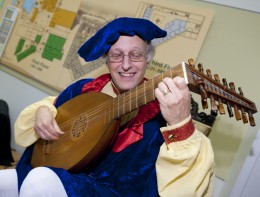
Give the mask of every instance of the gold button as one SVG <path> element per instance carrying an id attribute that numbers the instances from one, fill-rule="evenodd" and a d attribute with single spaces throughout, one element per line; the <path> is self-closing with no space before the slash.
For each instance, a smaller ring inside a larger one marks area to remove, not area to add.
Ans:
<path id="1" fill-rule="evenodd" d="M 175 135 L 174 134 L 170 134 L 168 137 L 168 140 L 171 141 L 174 139 Z"/>

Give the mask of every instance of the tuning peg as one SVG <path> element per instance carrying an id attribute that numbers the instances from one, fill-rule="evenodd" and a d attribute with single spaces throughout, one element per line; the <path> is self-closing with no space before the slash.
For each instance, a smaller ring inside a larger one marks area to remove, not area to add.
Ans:
<path id="1" fill-rule="evenodd" d="M 196 82 L 197 86 L 198 85 L 200 92 L 200 93 L 202 100 L 206 100 L 208 98 L 207 93 L 204 86 L 205 86 L 205 83 L 203 79 L 197 79 Z"/>
<path id="2" fill-rule="evenodd" d="M 211 110 L 215 112 L 216 114 L 218 110 L 218 108 L 213 95 L 210 95 L 211 106 Z"/>
<path id="3" fill-rule="evenodd" d="M 219 97 L 218 102 L 218 107 L 220 114 L 225 114 L 225 111 L 224 106 L 221 99 Z"/>
<path id="4" fill-rule="evenodd" d="M 234 104 L 234 108 L 236 120 L 241 120 L 241 115 L 238 109 L 237 105 Z M 231 90 L 235 92 L 235 87 L 234 82 L 230 82 L 229 85 Z"/>
<path id="5" fill-rule="evenodd" d="M 217 105 L 215 101 L 215 99 L 213 95 L 210 95 L 211 107 L 211 111 L 212 109 L 213 113 L 217 113 L 218 109 Z M 208 69 L 206 70 L 207 74 L 208 77 L 212 78 L 211 71 Z"/>
<path id="6" fill-rule="evenodd" d="M 237 107 L 237 105 L 234 105 L 234 109 L 236 120 L 241 120 L 241 116 L 240 112 Z"/>
<path id="7" fill-rule="evenodd" d="M 202 104 L 203 109 L 207 109 L 208 108 L 207 97 L 207 93 L 203 85 L 201 85 L 199 86 L 201 98 Z"/>
<path id="8" fill-rule="evenodd" d="M 226 78 L 223 78 L 222 81 L 224 86 L 227 87 L 228 87 L 227 81 Z"/>
<path id="9" fill-rule="evenodd" d="M 188 62 L 191 67 L 195 68 L 195 63 L 194 59 L 190 58 L 189 60 L 188 58 Z"/>
<path id="10" fill-rule="evenodd" d="M 218 74 L 214 74 L 215 81 L 219 82 L 220 83 L 219 75 Z"/>
<path id="11" fill-rule="evenodd" d="M 218 109 L 220 113 L 221 114 L 225 114 L 225 111 L 223 103 L 221 98 L 218 98 Z"/>
<path id="12" fill-rule="evenodd" d="M 238 91 L 239 89 L 239 94 L 242 96 L 244 96 L 241 86 L 240 88 L 239 86 Z"/>
<path id="13" fill-rule="evenodd" d="M 233 117 L 234 115 L 231 107 L 229 102 L 225 103 L 227 104 L 227 108 L 229 116 L 229 117 Z"/>
<path id="14" fill-rule="evenodd" d="M 241 108 L 242 117 L 243 123 L 248 123 L 248 119 L 245 112 L 243 108 Z M 243 93 L 241 87 L 238 88 L 238 89 L 241 96 L 243 96 Z M 254 123 L 254 120 L 253 121 Z"/>
<path id="15" fill-rule="evenodd" d="M 198 70 L 203 73 L 204 73 L 203 65 L 200 63 L 198 65 Z"/>
<path id="16" fill-rule="evenodd" d="M 208 109 L 208 104 L 207 100 L 201 100 L 203 110 L 204 109 Z"/>
<path id="17" fill-rule="evenodd" d="M 212 70 L 208 69 L 206 71 L 208 77 L 212 78 L 211 71 Z"/>
<path id="18" fill-rule="evenodd" d="M 227 104 L 226 102 L 227 106 L 227 108 L 229 115 L 229 117 L 233 117 L 234 115 L 232 111 L 232 109 L 230 104 L 227 100 Z M 227 80 L 224 78 L 222 80 L 224 86 L 228 88 Z"/>
<path id="19" fill-rule="evenodd" d="M 255 122 L 254 118 L 250 110 L 249 112 L 248 110 L 249 120 L 251 126 L 255 126 L 256 125 Z"/>
<path id="20" fill-rule="evenodd" d="M 224 106 L 222 102 L 221 98 L 218 98 L 218 107 L 220 114 L 225 114 L 225 111 Z M 218 74 L 214 74 L 214 78 L 216 82 L 217 81 L 219 84 L 220 82 L 219 75 Z"/>
<path id="21" fill-rule="evenodd" d="M 233 91 L 235 91 L 235 87 L 234 82 L 230 82 L 229 85 L 230 89 Z"/>
<path id="22" fill-rule="evenodd" d="M 236 120 L 241 120 L 241 115 L 238 109 L 237 105 L 234 104 L 234 109 Z M 230 82 L 229 85 L 231 90 L 235 92 L 235 87 L 234 82 Z"/>
<path id="23" fill-rule="evenodd" d="M 196 82 L 200 92 L 202 104 L 203 109 L 207 109 L 208 107 L 207 100 L 208 96 L 204 86 L 205 86 L 205 84 L 204 80 L 200 79 L 199 78 Z"/>
<path id="24" fill-rule="evenodd" d="M 246 114 L 244 110 L 244 108 L 241 108 L 242 117 L 243 123 L 248 123 L 248 119 Z"/>
<path id="25" fill-rule="evenodd" d="M 241 108 L 242 117 L 243 123 L 248 123 L 248 119 L 246 115 L 246 113 L 244 109 L 245 108 Z M 238 87 L 239 93 L 241 96 L 244 96 L 243 92 L 241 87 Z"/>

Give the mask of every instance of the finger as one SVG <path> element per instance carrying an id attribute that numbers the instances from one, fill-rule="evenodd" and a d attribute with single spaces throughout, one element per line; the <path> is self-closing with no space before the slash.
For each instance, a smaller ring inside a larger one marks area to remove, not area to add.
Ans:
<path id="1" fill-rule="evenodd" d="M 169 78 L 165 78 L 164 77 L 163 82 L 167 87 L 169 90 L 169 92 L 174 93 L 169 95 L 174 96 L 176 97 L 179 93 L 178 87 L 177 87 L 173 81 L 173 79 Z"/>
<path id="2" fill-rule="evenodd" d="M 188 89 L 187 83 L 186 82 L 184 78 L 180 77 L 175 77 L 173 80 L 174 83 L 178 89 L 184 90 Z"/>
<path id="3" fill-rule="evenodd" d="M 56 130 L 53 125 L 53 121 L 51 122 L 47 125 L 44 127 L 42 128 L 45 130 L 43 130 L 46 134 L 47 135 L 51 137 L 53 136 L 58 137 L 59 137 L 59 135 L 57 131 Z"/>
<path id="4" fill-rule="evenodd" d="M 180 77 L 175 77 L 174 79 L 166 78 L 163 79 L 163 81 L 168 87 L 171 92 L 176 92 L 177 94 L 181 91 L 185 90 L 185 92 L 188 88 L 186 83 L 184 79 Z"/>
<path id="5" fill-rule="evenodd" d="M 49 126 L 45 127 L 43 126 L 35 125 L 35 130 L 38 135 L 43 139 L 49 140 L 53 140 L 58 139 L 59 136 L 53 128 Z"/>
<path id="6" fill-rule="evenodd" d="M 52 138 L 48 133 L 49 132 L 39 131 L 39 129 L 36 133 L 38 134 L 41 139 L 48 140 L 52 140 L 53 136 Z"/>
<path id="7" fill-rule="evenodd" d="M 54 119 L 53 123 L 53 127 L 58 134 L 60 135 L 64 134 L 63 130 L 62 132 L 56 121 Z"/>
<path id="8" fill-rule="evenodd" d="M 36 132 L 41 139 L 48 140 L 48 139 L 47 135 L 46 137 L 44 133 L 40 132 Z"/>
<path id="9" fill-rule="evenodd" d="M 165 95 L 170 92 L 170 91 L 168 87 L 164 82 L 160 82 L 158 85 L 158 87 L 162 94 Z"/>
<path id="10" fill-rule="evenodd" d="M 58 133 L 53 133 L 47 132 L 46 134 L 45 132 L 45 136 L 49 139 L 47 140 L 57 140 L 59 137 L 60 136 L 56 134 Z"/>
<path id="11" fill-rule="evenodd" d="M 55 130 L 53 129 L 47 128 L 49 129 L 44 128 L 42 131 L 42 134 L 49 140 L 54 140 L 58 139 L 59 136 Z"/>
<path id="12" fill-rule="evenodd" d="M 165 100 L 164 94 L 162 92 L 159 88 L 156 88 L 155 91 L 155 96 L 160 103 Z"/>

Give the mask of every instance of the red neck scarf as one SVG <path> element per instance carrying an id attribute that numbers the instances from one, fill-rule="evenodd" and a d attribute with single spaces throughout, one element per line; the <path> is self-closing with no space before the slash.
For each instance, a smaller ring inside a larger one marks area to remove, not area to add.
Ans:
<path id="1" fill-rule="evenodd" d="M 156 116 L 160 110 L 158 101 L 156 100 L 155 100 L 139 108 L 138 114 L 130 121 L 126 124 L 125 128 L 118 134 L 112 149 L 115 152 L 119 152 L 121 151 L 128 146 L 142 139 L 143 137 L 143 124 Z M 92 81 L 84 85 L 81 93 L 90 92 L 100 92 L 103 88 L 111 79 L 111 78 L 110 74 L 104 74 Z"/>

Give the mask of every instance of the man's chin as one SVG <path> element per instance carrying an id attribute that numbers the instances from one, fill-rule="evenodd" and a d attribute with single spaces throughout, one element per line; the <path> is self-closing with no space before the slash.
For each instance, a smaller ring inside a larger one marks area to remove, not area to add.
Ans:
<path id="1" fill-rule="evenodd" d="M 121 91 L 119 92 L 124 92 L 134 88 L 137 86 L 135 85 L 127 85 L 125 86 L 121 86 L 120 89 Z"/>

